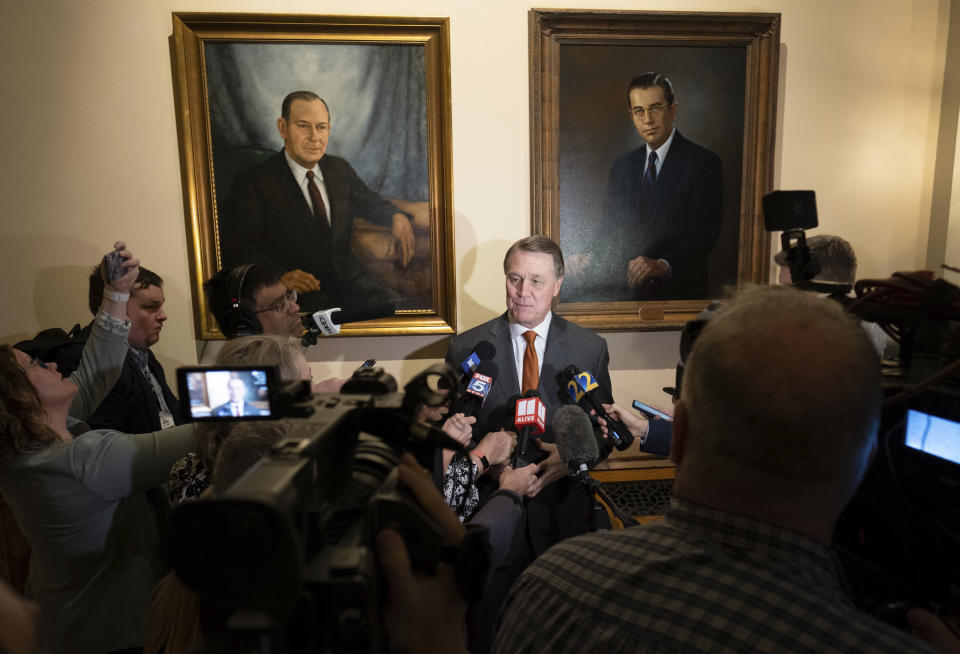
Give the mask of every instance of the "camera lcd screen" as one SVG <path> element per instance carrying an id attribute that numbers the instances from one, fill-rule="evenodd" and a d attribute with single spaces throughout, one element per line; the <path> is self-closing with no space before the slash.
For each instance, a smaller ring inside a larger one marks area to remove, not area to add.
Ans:
<path id="1" fill-rule="evenodd" d="M 258 420 L 274 418 L 274 412 L 271 402 L 270 388 L 272 384 L 275 369 L 258 367 L 230 367 L 200 368 L 178 368 L 178 379 L 180 399 L 184 415 L 191 421 Z"/>
<path id="2" fill-rule="evenodd" d="M 906 446 L 955 464 L 960 464 L 960 423 L 912 409 L 907 411 L 907 421 L 905 439 Z"/>

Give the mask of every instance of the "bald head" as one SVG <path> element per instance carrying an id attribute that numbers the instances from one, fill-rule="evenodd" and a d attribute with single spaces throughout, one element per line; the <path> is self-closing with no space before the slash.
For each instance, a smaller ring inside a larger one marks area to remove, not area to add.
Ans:
<path id="1" fill-rule="evenodd" d="M 881 399 L 879 358 L 861 326 L 835 302 L 788 287 L 751 287 L 737 294 L 708 325 L 695 343 L 684 373 L 682 394 L 687 423 L 684 456 L 687 463 L 743 477 L 752 477 L 781 490 L 832 489 L 848 496 L 836 499 L 845 503 L 861 478 L 868 463 L 877 424 Z"/>

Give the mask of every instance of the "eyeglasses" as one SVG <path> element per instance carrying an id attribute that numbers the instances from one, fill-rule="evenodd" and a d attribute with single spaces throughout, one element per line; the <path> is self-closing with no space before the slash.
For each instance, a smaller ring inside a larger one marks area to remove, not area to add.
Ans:
<path id="1" fill-rule="evenodd" d="M 283 313 L 288 311 L 289 307 L 292 303 L 295 303 L 298 297 L 296 290 L 287 290 L 283 297 L 273 305 L 265 309 L 255 311 L 252 313 L 257 314 L 269 311 L 273 311 L 277 313 Z"/>
<path id="2" fill-rule="evenodd" d="M 31 369 L 34 368 L 48 369 L 48 364 L 45 362 L 35 357 L 31 357 L 29 366 Z"/>
<path id="3" fill-rule="evenodd" d="M 644 107 L 635 107 L 629 110 L 629 112 L 635 119 L 643 119 L 646 113 L 653 119 L 657 118 L 668 106 L 661 103 L 656 103 L 644 109 Z"/>

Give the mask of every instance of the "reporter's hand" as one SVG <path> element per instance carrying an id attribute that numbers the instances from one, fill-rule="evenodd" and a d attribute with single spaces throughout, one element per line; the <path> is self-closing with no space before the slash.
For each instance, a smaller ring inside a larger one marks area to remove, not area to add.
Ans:
<path id="1" fill-rule="evenodd" d="M 627 411 L 615 404 L 602 404 L 604 409 L 610 417 L 621 421 L 635 438 L 642 439 L 646 437 L 649 429 L 649 424 L 647 418 L 640 414 L 631 411 Z M 604 438 L 608 438 L 608 433 L 606 422 L 602 418 L 598 418 Z"/>
<path id="2" fill-rule="evenodd" d="M 114 244 L 114 250 L 119 249 L 121 257 L 125 259 L 121 264 L 126 270 L 125 274 L 117 280 L 113 282 L 108 282 L 106 260 L 109 253 L 102 258 L 100 267 L 103 281 L 104 280 L 105 288 L 118 293 L 129 293 L 133 288 L 139 274 L 139 260 L 133 257 L 132 252 L 127 249 L 124 241 L 116 241 Z"/>
<path id="3" fill-rule="evenodd" d="M 504 463 L 508 461 L 517 441 L 517 433 L 510 431 L 500 430 L 500 431 L 488 433 L 480 442 L 476 449 L 485 455 L 490 465 L 492 466 Z"/>
<path id="4" fill-rule="evenodd" d="M 529 497 L 534 497 L 546 486 L 569 473 L 561 458 L 560 458 L 557 445 L 552 443 L 545 443 L 537 438 L 537 443 L 540 449 L 548 453 L 548 457 L 544 460 L 537 464 L 538 478 L 531 486 L 528 492 Z"/>
<path id="5" fill-rule="evenodd" d="M 472 437 L 472 425 L 476 423 L 476 417 L 472 416 L 466 416 L 462 413 L 456 413 L 449 417 L 440 429 L 463 446 L 468 445 Z"/>
<path id="6" fill-rule="evenodd" d="M 312 393 L 339 393 L 341 388 L 349 380 L 342 378 L 330 378 L 312 384 Z"/>
<path id="7" fill-rule="evenodd" d="M 529 496 L 534 485 L 538 481 L 537 472 L 539 468 L 537 464 L 532 463 L 520 468 L 514 469 L 508 465 L 503 467 L 502 471 L 499 478 L 499 489 L 512 491 L 521 496 Z"/>
<path id="8" fill-rule="evenodd" d="M 299 269 L 295 269 L 284 273 L 281 277 L 281 282 L 289 289 L 297 291 L 299 293 L 303 293 L 321 290 L 321 285 L 318 279 L 312 274 Z"/>
<path id="9" fill-rule="evenodd" d="M 441 562 L 435 576 L 429 576 L 412 569 L 407 548 L 401 535 L 392 529 L 385 529 L 376 534 L 377 553 L 387 581 L 387 603 L 384 615 L 384 625 L 391 640 L 405 647 L 415 654 L 431 652 L 465 652 L 464 619 L 467 605 L 458 589 L 453 569 L 450 565 Z M 438 523 L 443 531 L 445 545 L 458 546 L 463 539 L 465 528 L 438 492 L 428 472 L 421 467 L 409 453 L 404 453 L 398 468 L 399 480 L 408 488 L 420 504 Z"/>
<path id="10" fill-rule="evenodd" d="M 116 241 L 113 249 L 119 249 L 121 256 L 125 258 L 121 265 L 126 271 L 123 276 L 113 282 L 108 282 L 106 260 L 107 254 L 102 258 L 100 266 L 101 276 L 104 282 L 104 295 L 101 301 L 100 309 L 112 317 L 122 321 L 127 321 L 127 299 L 119 300 L 112 299 L 107 295 L 117 294 L 128 294 L 132 292 L 139 274 L 139 262 L 127 248 L 124 241 Z"/>

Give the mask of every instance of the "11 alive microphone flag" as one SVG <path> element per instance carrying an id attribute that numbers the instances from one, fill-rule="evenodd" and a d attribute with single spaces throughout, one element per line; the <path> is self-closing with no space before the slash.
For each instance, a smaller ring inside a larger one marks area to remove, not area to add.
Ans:
<path id="1" fill-rule="evenodd" d="M 545 429 L 545 406 L 542 402 L 539 397 L 525 397 L 517 400 L 514 424 L 519 428 L 529 426 L 532 428 L 530 433 L 535 434 L 543 433 Z"/>

